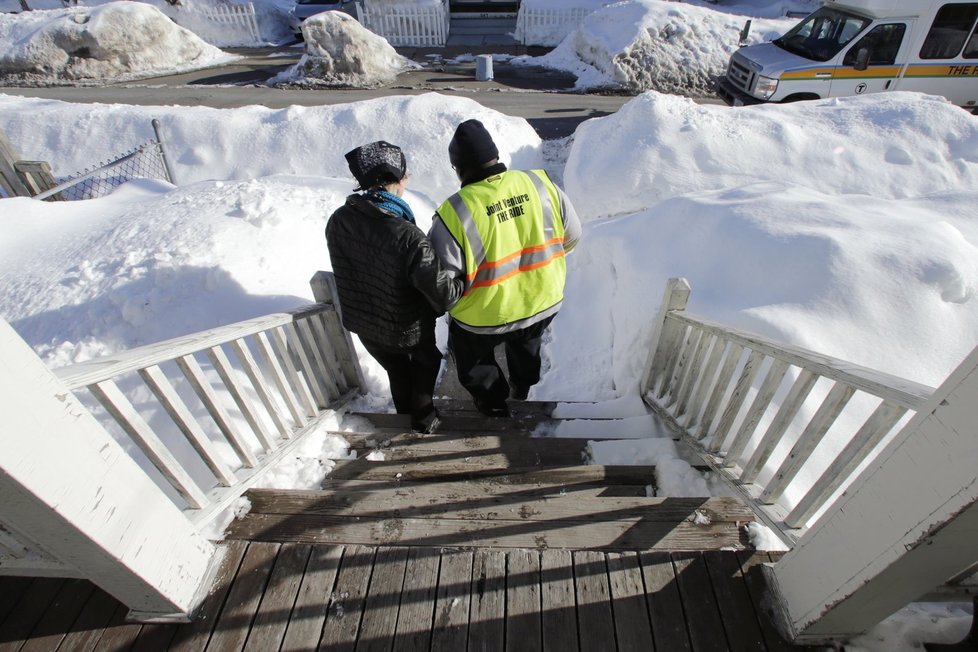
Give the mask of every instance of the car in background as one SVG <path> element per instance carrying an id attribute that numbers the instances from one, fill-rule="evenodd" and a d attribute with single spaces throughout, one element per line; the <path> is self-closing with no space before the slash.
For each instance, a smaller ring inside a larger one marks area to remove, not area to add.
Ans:
<path id="1" fill-rule="evenodd" d="M 342 11 L 356 18 L 355 0 L 296 0 L 289 12 L 289 27 L 298 39 L 302 40 L 301 25 L 304 20 L 316 14 L 326 11 L 333 10 Z"/>

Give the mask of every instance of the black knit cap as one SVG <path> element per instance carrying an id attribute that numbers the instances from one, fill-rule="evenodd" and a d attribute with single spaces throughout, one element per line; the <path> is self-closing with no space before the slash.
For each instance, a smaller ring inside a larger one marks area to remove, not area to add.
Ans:
<path id="1" fill-rule="evenodd" d="M 359 185 L 355 190 L 362 190 L 399 181 L 406 175 L 406 159 L 400 148 L 385 141 L 377 141 L 356 148 L 345 155 L 349 168 Z"/>
<path id="2" fill-rule="evenodd" d="M 449 156 L 452 166 L 459 170 L 477 168 L 499 157 L 499 152 L 490 134 L 479 120 L 471 119 L 460 124 L 457 128 L 449 146 Z"/>

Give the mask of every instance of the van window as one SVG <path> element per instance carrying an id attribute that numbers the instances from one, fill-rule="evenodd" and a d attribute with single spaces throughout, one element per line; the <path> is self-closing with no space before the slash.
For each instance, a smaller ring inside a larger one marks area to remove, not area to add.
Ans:
<path id="1" fill-rule="evenodd" d="M 823 7 L 816 11 L 781 37 L 772 42 L 776 45 L 789 52 L 817 61 L 827 61 L 833 57 L 870 24 L 870 19 L 834 9 Z"/>
<path id="2" fill-rule="evenodd" d="M 858 52 L 865 47 L 870 51 L 869 65 L 889 65 L 896 62 L 896 58 L 906 30 L 906 25 L 903 23 L 879 24 L 850 48 L 843 61 L 843 65 L 848 66 L 855 65 Z"/>
<path id="3" fill-rule="evenodd" d="M 924 59 L 944 59 L 957 57 L 960 52 L 973 28 L 978 17 L 978 2 L 967 4 L 951 4 L 941 7 L 936 16 L 933 24 L 921 48 L 920 57 Z"/>

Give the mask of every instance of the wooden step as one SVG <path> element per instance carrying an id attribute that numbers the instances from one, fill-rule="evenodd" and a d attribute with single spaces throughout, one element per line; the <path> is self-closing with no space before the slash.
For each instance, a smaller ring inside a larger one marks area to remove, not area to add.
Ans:
<path id="1" fill-rule="evenodd" d="M 501 503 L 494 501 L 456 501 L 423 491 L 400 493 L 390 489 L 354 505 L 324 494 L 305 492 L 252 492 L 253 511 L 230 526 L 226 538 L 256 541 L 385 545 L 626 550 L 704 550 L 744 546 L 742 526 L 752 518 L 749 511 L 734 498 L 596 498 L 575 496 L 569 499 L 549 498 Z"/>
<path id="2" fill-rule="evenodd" d="M 650 485 L 654 484 L 654 466 L 642 466 L 570 465 L 551 467 L 533 465 L 488 467 L 475 458 L 456 460 L 412 461 L 373 461 L 363 458 L 352 461 L 339 461 L 331 472 L 330 477 L 337 479 L 383 480 L 402 480 L 436 482 L 463 481 L 489 481 L 497 483 L 522 484 L 540 483 L 573 485 L 580 484 L 627 484 Z M 505 461 L 500 457 L 497 461 Z"/>

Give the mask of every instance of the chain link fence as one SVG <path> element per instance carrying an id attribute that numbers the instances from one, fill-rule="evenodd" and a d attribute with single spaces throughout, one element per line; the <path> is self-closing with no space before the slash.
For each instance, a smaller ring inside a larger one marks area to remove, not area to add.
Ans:
<path id="1" fill-rule="evenodd" d="M 137 178 L 149 178 L 162 179 L 171 183 L 175 182 L 160 132 L 159 121 L 154 119 L 152 123 L 156 138 L 129 151 L 106 163 L 101 163 L 36 196 L 35 199 L 80 200 L 102 197 L 124 183 Z"/>

